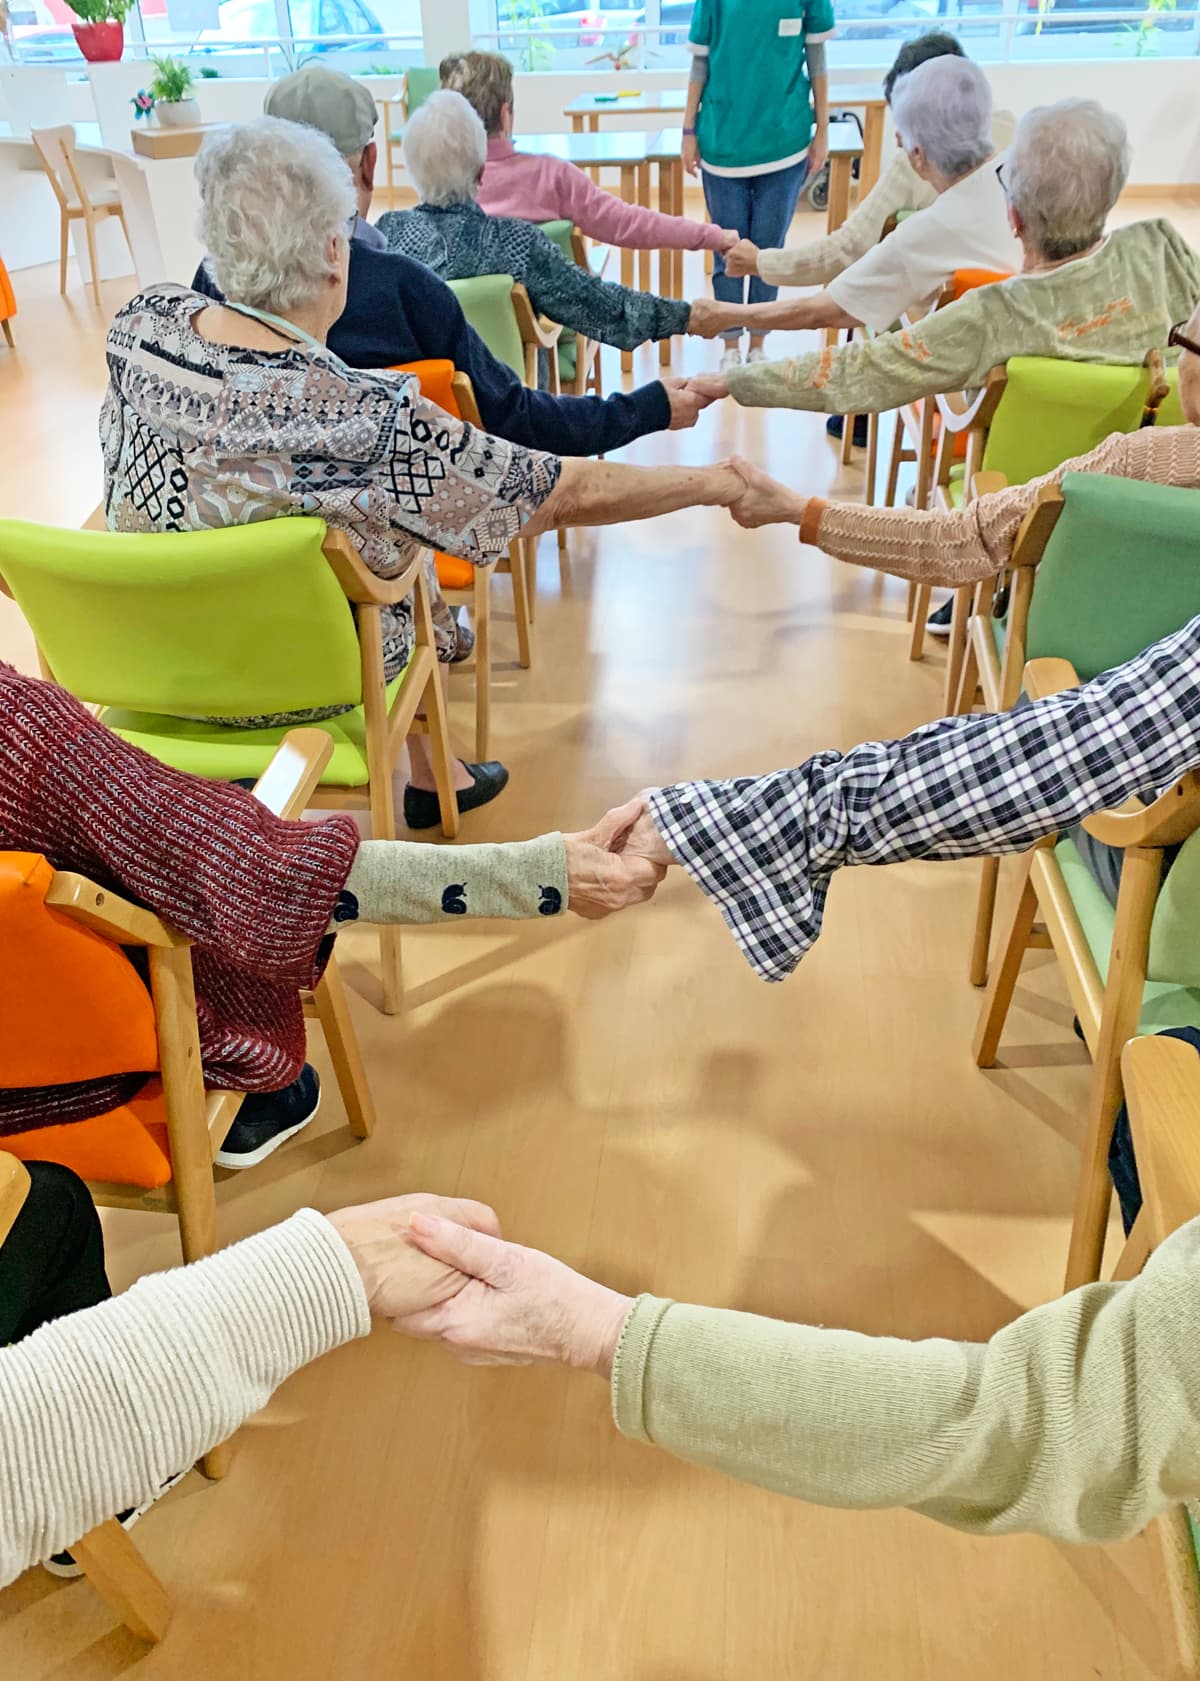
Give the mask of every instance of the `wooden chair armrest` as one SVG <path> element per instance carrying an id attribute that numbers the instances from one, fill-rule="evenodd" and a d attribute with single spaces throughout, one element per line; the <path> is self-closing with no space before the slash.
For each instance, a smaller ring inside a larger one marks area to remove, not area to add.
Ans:
<path id="1" fill-rule="evenodd" d="M 1065 498 L 1059 485 L 1051 484 L 1041 487 L 1023 518 L 1014 542 L 1009 564 L 1013 568 L 1039 565 L 1065 503 Z M 993 477 L 1003 479 L 1003 474 L 979 474 L 976 479 L 977 495 L 986 494 L 981 485 L 982 480 Z"/>
<path id="2" fill-rule="evenodd" d="M 127 900 L 114 891 L 100 887 L 84 875 L 75 872 L 57 871 L 45 897 L 45 904 L 120 945 L 167 948 L 187 947 L 190 943 L 187 937 L 177 932 L 154 913 Z"/>
<path id="3" fill-rule="evenodd" d="M 1002 365 L 990 371 L 982 388 L 970 398 L 964 393 L 941 393 L 935 396 L 943 427 L 954 433 L 965 431 L 974 426 L 983 427 L 990 423 L 1006 387 L 1006 368 Z"/>
<path id="4" fill-rule="evenodd" d="M 254 796 L 269 810 L 284 819 L 298 818 L 304 811 L 333 752 L 333 737 L 327 732 L 316 727 L 290 730 L 255 785 Z"/>
<path id="5" fill-rule="evenodd" d="M 463 421 L 482 429 L 482 421 L 470 376 L 464 372 L 456 370 L 452 377 L 452 389 L 458 405 L 460 416 Z"/>
<path id="6" fill-rule="evenodd" d="M 1122 1073 L 1143 1197 L 1143 1214 L 1149 1216 L 1151 1241 L 1156 1245 L 1200 1212 L 1200 1057 L 1188 1043 L 1152 1034 L 1128 1041 L 1122 1054 Z"/>
<path id="7" fill-rule="evenodd" d="M 994 470 L 978 471 L 973 475 L 971 493 L 973 499 L 1000 492 L 1008 488 L 1009 481 L 1004 473 Z"/>
<path id="8" fill-rule="evenodd" d="M 92 511 L 79 529 L 88 530 L 103 531 L 107 528 L 104 504 L 100 503 Z"/>
<path id="9" fill-rule="evenodd" d="M 1068 660 L 1051 657 L 1043 657 L 1025 663 L 1023 677 L 1023 690 L 1031 700 L 1043 699 L 1067 689 L 1078 687 L 1081 682 L 1072 663 Z"/>
<path id="10" fill-rule="evenodd" d="M 0 1153 L 0 1247 L 5 1242 L 24 1204 L 30 1188 L 30 1176 L 23 1162 L 6 1153 Z"/>
<path id="11" fill-rule="evenodd" d="M 523 343 L 535 344 L 548 349 L 556 346 L 563 330 L 561 326 L 552 324 L 535 312 L 527 291 L 522 284 L 515 284 L 512 293 L 514 312 Z"/>
<path id="12" fill-rule="evenodd" d="M 355 603 L 375 605 L 394 605 L 406 598 L 413 590 L 418 570 L 423 563 L 424 555 L 421 550 L 403 573 L 392 579 L 383 579 L 371 572 L 344 533 L 331 528 L 327 530 L 322 550 L 348 600 Z"/>
<path id="13" fill-rule="evenodd" d="M 1121 848 L 1136 846 L 1159 848 L 1176 845 L 1187 839 L 1200 825 L 1200 772 L 1189 772 L 1147 804 L 1133 796 L 1119 807 L 1099 812 L 1083 820 L 1085 831 L 1104 844 Z"/>

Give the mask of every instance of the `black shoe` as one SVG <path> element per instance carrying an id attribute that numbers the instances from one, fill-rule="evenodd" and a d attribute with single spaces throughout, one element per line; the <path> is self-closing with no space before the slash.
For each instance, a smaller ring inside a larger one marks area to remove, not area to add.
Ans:
<path id="1" fill-rule="evenodd" d="M 185 1470 L 174 1474 L 165 1481 L 154 1496 L 139 1507 L 131 1508 L 117 1514 L 117 1520 L 128 1533 L 146 1512 L 187 1474 Z M 64 1550 L 43 1561 L 43 1568 L 50 1574 L 61 1579 L 77 1579 L 85 1573 L 69 1550 Z"/>
<path id="2" fill-rule="evenodd" d="M 308 1124 L 318 1111 L 320 1099 L 320 1085 L 317 1072 L 306 1063 L 298 1080 L 278 1092 L 248 1094 L 214 1159 L 215 1164 L 230 1169 L 242 1169 L 257 1165 Z"/>
<path id="3" fill-rule="evenodd" d="M 457 791 L 457 805 L 461 815 L 488 803 L 496 797 L 507 784 L 509 773 L 501 762 L 489 761 L 483 763 L 467 764 L 466 768 L 474 778 L 473 787 Z M 404 793 L 404 819 L 408 829 L 417 830 L 433 828 L 442 821 L 437 793 L 408 785 Z"/>
<path id="4" fill-rule="evenodd" d="M 852 442 L 855 447 L 866 448 L 868 441 L 868 418 L 865 414 L 855 416 Z M 827 435 L 840 440 L 844 435 L 844 416 L 835 415 L 829 417 L 826 422 Z"/>
<path id="5" fill-rule="evenodd" d="M 456 618 L 456 647 L 449 663 L 461 663 L 469 658 L 474 648 L 476 639 L 474 630 L 460 618 Z"/>
<path id="6" fill-rule="evenodd" d="M 954 601 L 955 597 L 951 596 L 927 618 L 925 627 L 927 632 L 936 637 L 949 638 L 952 622 Z"/>

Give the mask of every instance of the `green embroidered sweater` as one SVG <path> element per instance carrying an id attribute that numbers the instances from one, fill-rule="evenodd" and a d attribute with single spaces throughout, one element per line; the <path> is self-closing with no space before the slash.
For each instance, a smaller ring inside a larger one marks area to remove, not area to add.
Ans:
<path id="1" fill-rule="evenodd" d="M 1043 273 L 1022 275 L 975 290 L 910 327 L 782 361 L 746 365 L 728 372 L 729 393 L 743 406 L 790 407 L 839 414 L 885 412 L 924 395 L 981 387 L 990 371 L 1014 356 L 1041 356 L 1096 363 L 1141 364 L 1150 348 L 1165 350 L 1169 326 L 1190 316 L 1200 298 L 1200 257 L 1167 220 L 1154 218 L 1113 231 L 1095 253 Z"/>

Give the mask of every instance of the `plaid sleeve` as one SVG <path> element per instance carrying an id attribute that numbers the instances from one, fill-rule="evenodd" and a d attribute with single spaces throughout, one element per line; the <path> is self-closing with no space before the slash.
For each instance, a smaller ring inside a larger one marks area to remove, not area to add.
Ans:
<path id="1" fill-rule="evenodd" d="M 672 854 L 719 909 L 751 966 L 766 980 L 786 979 L 819 936 L 829 880 L 840 866 L 1001 855 L 1026 850 L 1038 841 L 1146 789 L 1164 787 L 1200 763 L 1200 618 L 1088 684 L 1011 712 L 938 720 L 897 741 L 866 743 L 846 753 L 824 752 L 795 768 L 756 778 L 680 784 L 652 791 L 649 802 L 657 826 Z"/>

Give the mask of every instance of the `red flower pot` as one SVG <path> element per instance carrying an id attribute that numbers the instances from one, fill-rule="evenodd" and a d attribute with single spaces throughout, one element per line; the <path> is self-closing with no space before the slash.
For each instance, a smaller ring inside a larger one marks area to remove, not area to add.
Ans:
<path id="1" fill-rule="evenodd" d="M 89 23 L 80 22 L 72 25 L 72 30 L 84 59 L 89 62 L 108 62 L 119 61 L 123 55 L 124 38 L 123 23 L 112 19 Z"/>

